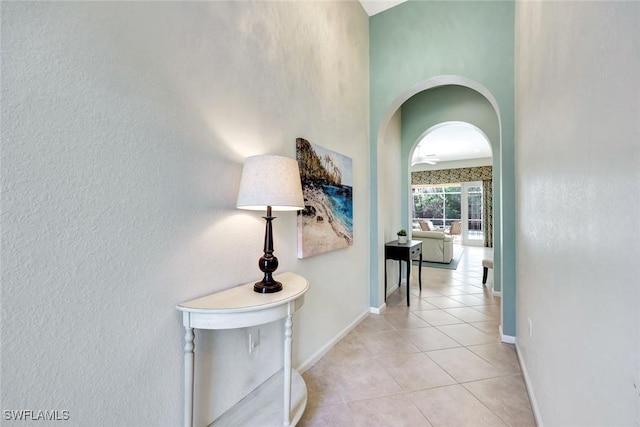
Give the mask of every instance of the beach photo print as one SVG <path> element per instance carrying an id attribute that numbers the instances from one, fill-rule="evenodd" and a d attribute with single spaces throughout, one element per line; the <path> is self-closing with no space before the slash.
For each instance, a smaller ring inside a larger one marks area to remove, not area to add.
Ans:
<path id="1" fill-rule="evenodd" d="M 347 247 L 353 245 L 353 231 L 352 162 L 351 158 L 314 144 L 302 138 L 296 138 L 296 156 L 300 171 L 305 206 L 303 210 L 298 212 L 298 258 L 304 258 L 330 251 Z"/>

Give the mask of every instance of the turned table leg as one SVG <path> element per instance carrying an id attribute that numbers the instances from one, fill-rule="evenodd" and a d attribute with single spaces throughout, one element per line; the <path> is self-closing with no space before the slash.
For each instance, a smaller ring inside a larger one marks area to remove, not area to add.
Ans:
<path id="1" fill-rule="evenodd" d="M 292 307 L 293 302 L 289 302 L 288 307 L 288 313 L 285 322 L 284 353 L 284 397 L 283 420 L 283 426 L 290 426 L 291 397 L 292 375 L 292 316 L 293 312 Z"/>
<path id="2" fill-rule="evenodd" d="M 185 336 L 184 359 L 185 364 L 184 381 L 185 392 L 184 393 L 185 398 L 184 403 L 184 427 L 192 427 L 193 423 L 193 404 L 194 382 L 194 333 L 193 328 L 185 325 Z M 189 314 L 185 313 L 185 318 Z"/>

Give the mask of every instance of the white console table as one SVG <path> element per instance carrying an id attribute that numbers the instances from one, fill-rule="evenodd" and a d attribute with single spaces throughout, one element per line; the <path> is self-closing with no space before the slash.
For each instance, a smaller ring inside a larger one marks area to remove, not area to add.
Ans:
<path id="1" fill-rule="evenodd" d="M 243 328 L 268 323 L 286 317 L 284 328 L 284 369 L 269 379 L 214 422 L 215 426 L 259 426 L 274 425 L 295 426 L 301 417 L 306 406 L 307 394 L 306 387 L 302 378 L 291 366 L 292 316 L 304 303 L 304 295 L 309 287 L 306 279 L 294 273 L 284 273 L 273 277 L 283 284 L 283 290 L 277 293 L 261 294 L 253 291 L 253 283 L 246 284 L 177 305 L 177 309 L 183 312 L 183 324 L 185 328 L 185 378 L 184 427 L 193 427 L 194 373 L 194 329 L 206 329 L 210 330 Z M 283 408 L 280 402 L 271 399 L 273 389 L 280 384 L 280 378 L 284 378 L 284 391 Z M 282 421 L 264 418 L 279 418 L 282 413 Z M 256 410 L 255 404 L 259 401 L 260 410 Z M 248 420 L 247 416 L 256 416 Z"/>

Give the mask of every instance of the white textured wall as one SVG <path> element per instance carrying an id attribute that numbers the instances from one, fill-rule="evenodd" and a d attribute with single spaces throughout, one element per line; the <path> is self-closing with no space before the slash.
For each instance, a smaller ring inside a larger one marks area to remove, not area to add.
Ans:
<path id="1" fill-rule="evenodd" d="M 244 157 L 264 153 L 294 156 L 296 136 L 352 156 L 354 162 L 354 247 L 304 260 L 296 260 L 296 214 L 281 213 L 274 224 L 276 253 L 283 271 L 292 270 L 308 277 L 312 284 L 302 311 L 296 315 L 294 365 L 302 365 L 368 308 L 369 203 L 368 194 L 368 18 L 356 2 L 26 3 L 2 3 L 2 355 L 1 409 L 68 409 L 71 420 L 64 425 L 91 426 L 178 426 L 182 419 L 183 331 L 175 303 L 257 279 L 264 227 L 260 214 L 235 210 L 235 201 Z M 198 386 L 204 393 L 198 401 L 197 422 L 204 425 L 279 366 L 281 350 L 280 324 L 264 327 L 261 349 L 249 358 L 244 332 L 196 334 Z M 272 353 L 277 356 L 263 369 L 249 363 Z"/>
<path id="2" fill-rule="evenodd" d="M 517 342 L 534 393 L 540 423 L 548 426 L 636 426 L 640 423 L 640 222 L 640 2 L 532 2 L 526 1 L 517 4 L 516 47 L 516 85 L 517 271 Z M 528 318 L 534 327 L 529 338 Z"/>

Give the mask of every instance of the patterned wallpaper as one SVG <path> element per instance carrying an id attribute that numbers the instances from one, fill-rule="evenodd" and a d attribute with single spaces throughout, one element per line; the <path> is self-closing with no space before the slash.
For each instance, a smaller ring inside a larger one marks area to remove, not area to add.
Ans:
<path id="1" fill-rule="evenodd" d="M 482 166 L 480 167 L 476 167 L 452 169 L 412 172 L 411 175 L 411 185 L 417 185 L 438 184 L 467 182 L 492 180 L 492 166 Z"/>

